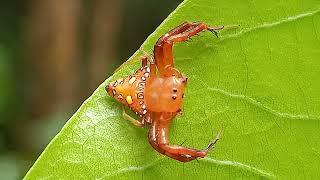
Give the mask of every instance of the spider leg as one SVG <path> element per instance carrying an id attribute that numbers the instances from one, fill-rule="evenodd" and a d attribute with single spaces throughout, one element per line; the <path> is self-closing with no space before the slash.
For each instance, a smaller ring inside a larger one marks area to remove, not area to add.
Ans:
<path id="1" fill-rule="evenodd" d="M 142 68 L 143 67 L 147 66 L 148 57 L 144 55 L 144 56 L 141 57 Z"/>
<path id="2" fill-rule="evenodd" d="M 150 64 L 150 78 L 152 78 L 156 77 L 156 67 L 154 59 L 152 56 L 148 55 L 148 53 L 142 49 L 139 49 L 143 52 L 143 56 L 141 58 L 142 67 L 143 67 L 147 66 L 147 62 L 151 63 Z"/>
<path id="3" fill-rule="evenodd" d="M 155 78 L 157 76 L 156 71 L 156 65 L 153 61 L 153 63 L 150 63 L 150 78 Z"/>
<path id="4" fill-rule="evenodd" d="M 154 63 L 154 59 L 152 55 L 149 55 L 142 47 L 139 49 L 143 54 L 141 58 L 141 60 L 143 60 L 150 63 L 150 64 L 153 63 Z M 142 67 L 144 67 L 143 65 Z M 147 60 L 144 60 L 145 59 Z"/>
<path id="5" fill-rule="evenodd" d="M 188 40 L 191 37 L 198 34 L 200 32 L 206 30 L 213 32 L 220 30 L 224 28 L 224 26 L 210 27 L 203 23 L 199 23 L 195 22 L 191 23 L 186 22 L 170 31 L 161 37 L 157 42 L 154 47 L 154 56 L 156 65 L 159 71 L 161 76 L 167 77 L 171 76 L 175 73 L 173 69 L 174 68 L 173 57 L 173 52 L 172 48 L 174 43 Z"/>
<path id="6" fill-rule="evenodd" d="M 177 160 L 183 162 L 188 162 L 194 160 L 198 158 L 202 158 L 206 156 L 208 151 L 206 150 L 200 150 L 188 148 L 181 145 L 170 145 L 169 142 L 168 137 L 168 133 L 172 115 L 172 113 L 170 117 L 170 113 L 157 113 L 154 117 L 151 127 L 149 131 L 149 142 L 154 149 L 160 153 Z"/>
<path id="7" fill-rule="evenodd" d="M 132 123 L 137 126 L 143 128 L 144 126 L 144 124 L 140 122 L 140 121 L 135 119 L 126 113 L 125 109 L 123 107 L 123 113 L 122 114 L 123 118 L 124 118 Z"/>
<path id="8" fill-rule="evenodd" d="M 168 36 L 172 36 L 178 34 L 179 34 L 185 31 L 191 27 L 192 27 L 192 23 L 188 22 L 185 22 L 175 28 L 171 30 L 167 33 L 167 37 Z M 165 37 L 166 35 L 165 35 L 163 36 L 161 37 L 163 38 L 167 38 Z"/>
<path id="9" fill-rule="evenodd" d="M 224 129 L 222 128 L 213 140 L 210 142 L 205 150 L 205 151 L 209 151 L 213 149 L 215 144 L 216 144 L 221 137 Z"/>

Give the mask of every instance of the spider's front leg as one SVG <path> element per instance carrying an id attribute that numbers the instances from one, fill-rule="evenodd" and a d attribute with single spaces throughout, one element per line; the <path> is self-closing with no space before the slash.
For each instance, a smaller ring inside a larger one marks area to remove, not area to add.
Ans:
<path id="1" fill-rule="evenodd" d="M 202 150 L 200 150 L 189 148 L 179 145 L 170 145 L 168 139 L 168 135 L 170 124 L 171 124 L 172 116 L 176 116 L 175 115 L 174 113 L 156 113 L 153 117 L 153 121 L 151 127 L 149 131 L 149 142 L 155 150 L 156 150 L 160 153 L 177 160 L 183 162 L 188 162 L 194 160 L 198 158 L 204 158 L 207 154 L 214 146 L 214 145 L 218 140 L 220 136 L 220 134 L 210 143 L 209 143 L 208 147 Z"/>
<path id="2" fill-rule="evenodd" d="M 174 68 L 173 57 L 173 44 L 177 42 L 182 42 L 204 30 L 208 30 L 215 33 L 216 35 L 216 30 L 220 30 L 224 28 L 224 26 L 210 27 L 203 23 L 199 23 L 195 22 L 192 23 L 186 22 L 170 31 L 161 37 L 157 42 L 154 47 L 154 54 L 155 62 L 160 73 L 160 76 L 167 77 L 171 76 L 174 74 L 180 73 Z"/>
<path id="3" fill-rule="evenodd" d="M 148 64 L 149 61 L 150 65 L 150 78 L 155 78 L 156 76 L 156 66 L 154 61 L 152 57 L 151 57 L 144 51 L 143 50 L 144 54 L 145 55 L 141 56 L 140 60 L 141 58 L 141 63 L 142 67 L 146 67 Z"/>

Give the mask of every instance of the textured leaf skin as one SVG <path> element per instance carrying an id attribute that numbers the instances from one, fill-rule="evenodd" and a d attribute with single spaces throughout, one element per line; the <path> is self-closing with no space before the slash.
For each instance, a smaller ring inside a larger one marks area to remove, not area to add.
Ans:
<path id="1" fill-rule="evenodd" d="M 212 178 L 223 179 L 320 179 L 320 5 L 320 1 L 304 0 L 283 1 L 273 0 L 266 1 L 222 0 L 185 0 L 148 38 L 142 46 L 147 52 L 152 52 L 152 46 L 163 33 L 184 21 L 200 21 L 211 25 L 240 24 L 239 29 L 222 31 L 218 39 L 206 32 L 186 43 L 176 44 L 175 49 L 175 65 L 190 78 L 183 108 L 183 115 L 177 118 L 173 123 L 170 136 L 171 142 L 179 144 L 186 140 L 184 145 L 197 148 L 203 148 L 223 126 L 224 130 L 223 138 L 207 158 L 189 163 L 181 163 L 158 154 L 148 145 L 146 129 L 137 128 L 122 118 L 120 105 L 105 94 L 104 87 L 109 81 L 134 72 L 139 65 L 138 57 L 141 53 L 137 51 L 113 76 L 106 80 L 80 108 L 51 142 L 27 174 L 24 179 L 48 178 L 53 179 L 107 179 L 111 178 L 132 179 Z"/>

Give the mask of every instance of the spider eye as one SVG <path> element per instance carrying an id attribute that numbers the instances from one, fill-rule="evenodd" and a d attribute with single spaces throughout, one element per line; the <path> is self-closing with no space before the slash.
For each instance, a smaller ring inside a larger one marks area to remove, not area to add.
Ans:
<path id="1" fill-rule="evenodd" d="M 175 93 L 173 96 L 172 94 L 172 98 L 174 101 L 177 97 L 177 95 Z"/>
<path id="2" fill-rule="evenodd" d="M 175 88 L 173 88 L 173 92 L 177 93 L 175 92 L 179 91 Z"/>
<path id="3" fill-rule="evenodd" d="M 188 79 L 189 78 L 185 78 L 181 81 L 184 83 L 187 83 Z"/>

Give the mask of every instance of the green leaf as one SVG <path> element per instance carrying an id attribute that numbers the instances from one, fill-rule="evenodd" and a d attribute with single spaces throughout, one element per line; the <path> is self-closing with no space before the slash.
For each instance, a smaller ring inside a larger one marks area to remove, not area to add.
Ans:
<path id="1" fill-rule="evenodd" d="M 84 179 L 103 178 L 141 179 L 196 178 L 241 179 L 245 178 L 316 179 L 320 177 L 320 43 L 320 2 L 303 0 L 284 1 L 272 0 L 267 1 L 199 0 L 185 0 L 148 38 L 142 46 L 145 51 L 152 52 L 153 45 L 159 37 L 170 29 L 185 21 L 198 21 L 213 25 L 241 24 L 241 28 L 221 31 L 218 39 L 208 32 L 202 33 L 188 42 L 177 44 L 174 48 L 176 67 L 189 77 L 188 86 L 183 108 L 183 115 L 175 119 L 170 132 L 171 143 L 179 144 L 186 140 L 185 146 L 203 149 L 207 144 L 223 126 L 224 130 L 223 138 L 205 159 L 188 163 L 180 163 L 156 153 L 147 142 L 147 129 L 141 129 L 132 125 L 121 117 L 121 106 L 105 93 L 104 87 L 110 81 L 134 72 L 139 65 L 139 57 L 142 53 L 138 51 L 110 78 L 104 82 L 80 108 L 48 146 L 28 173 L 26 179 L 46 178 L 59 179 Z"/>

